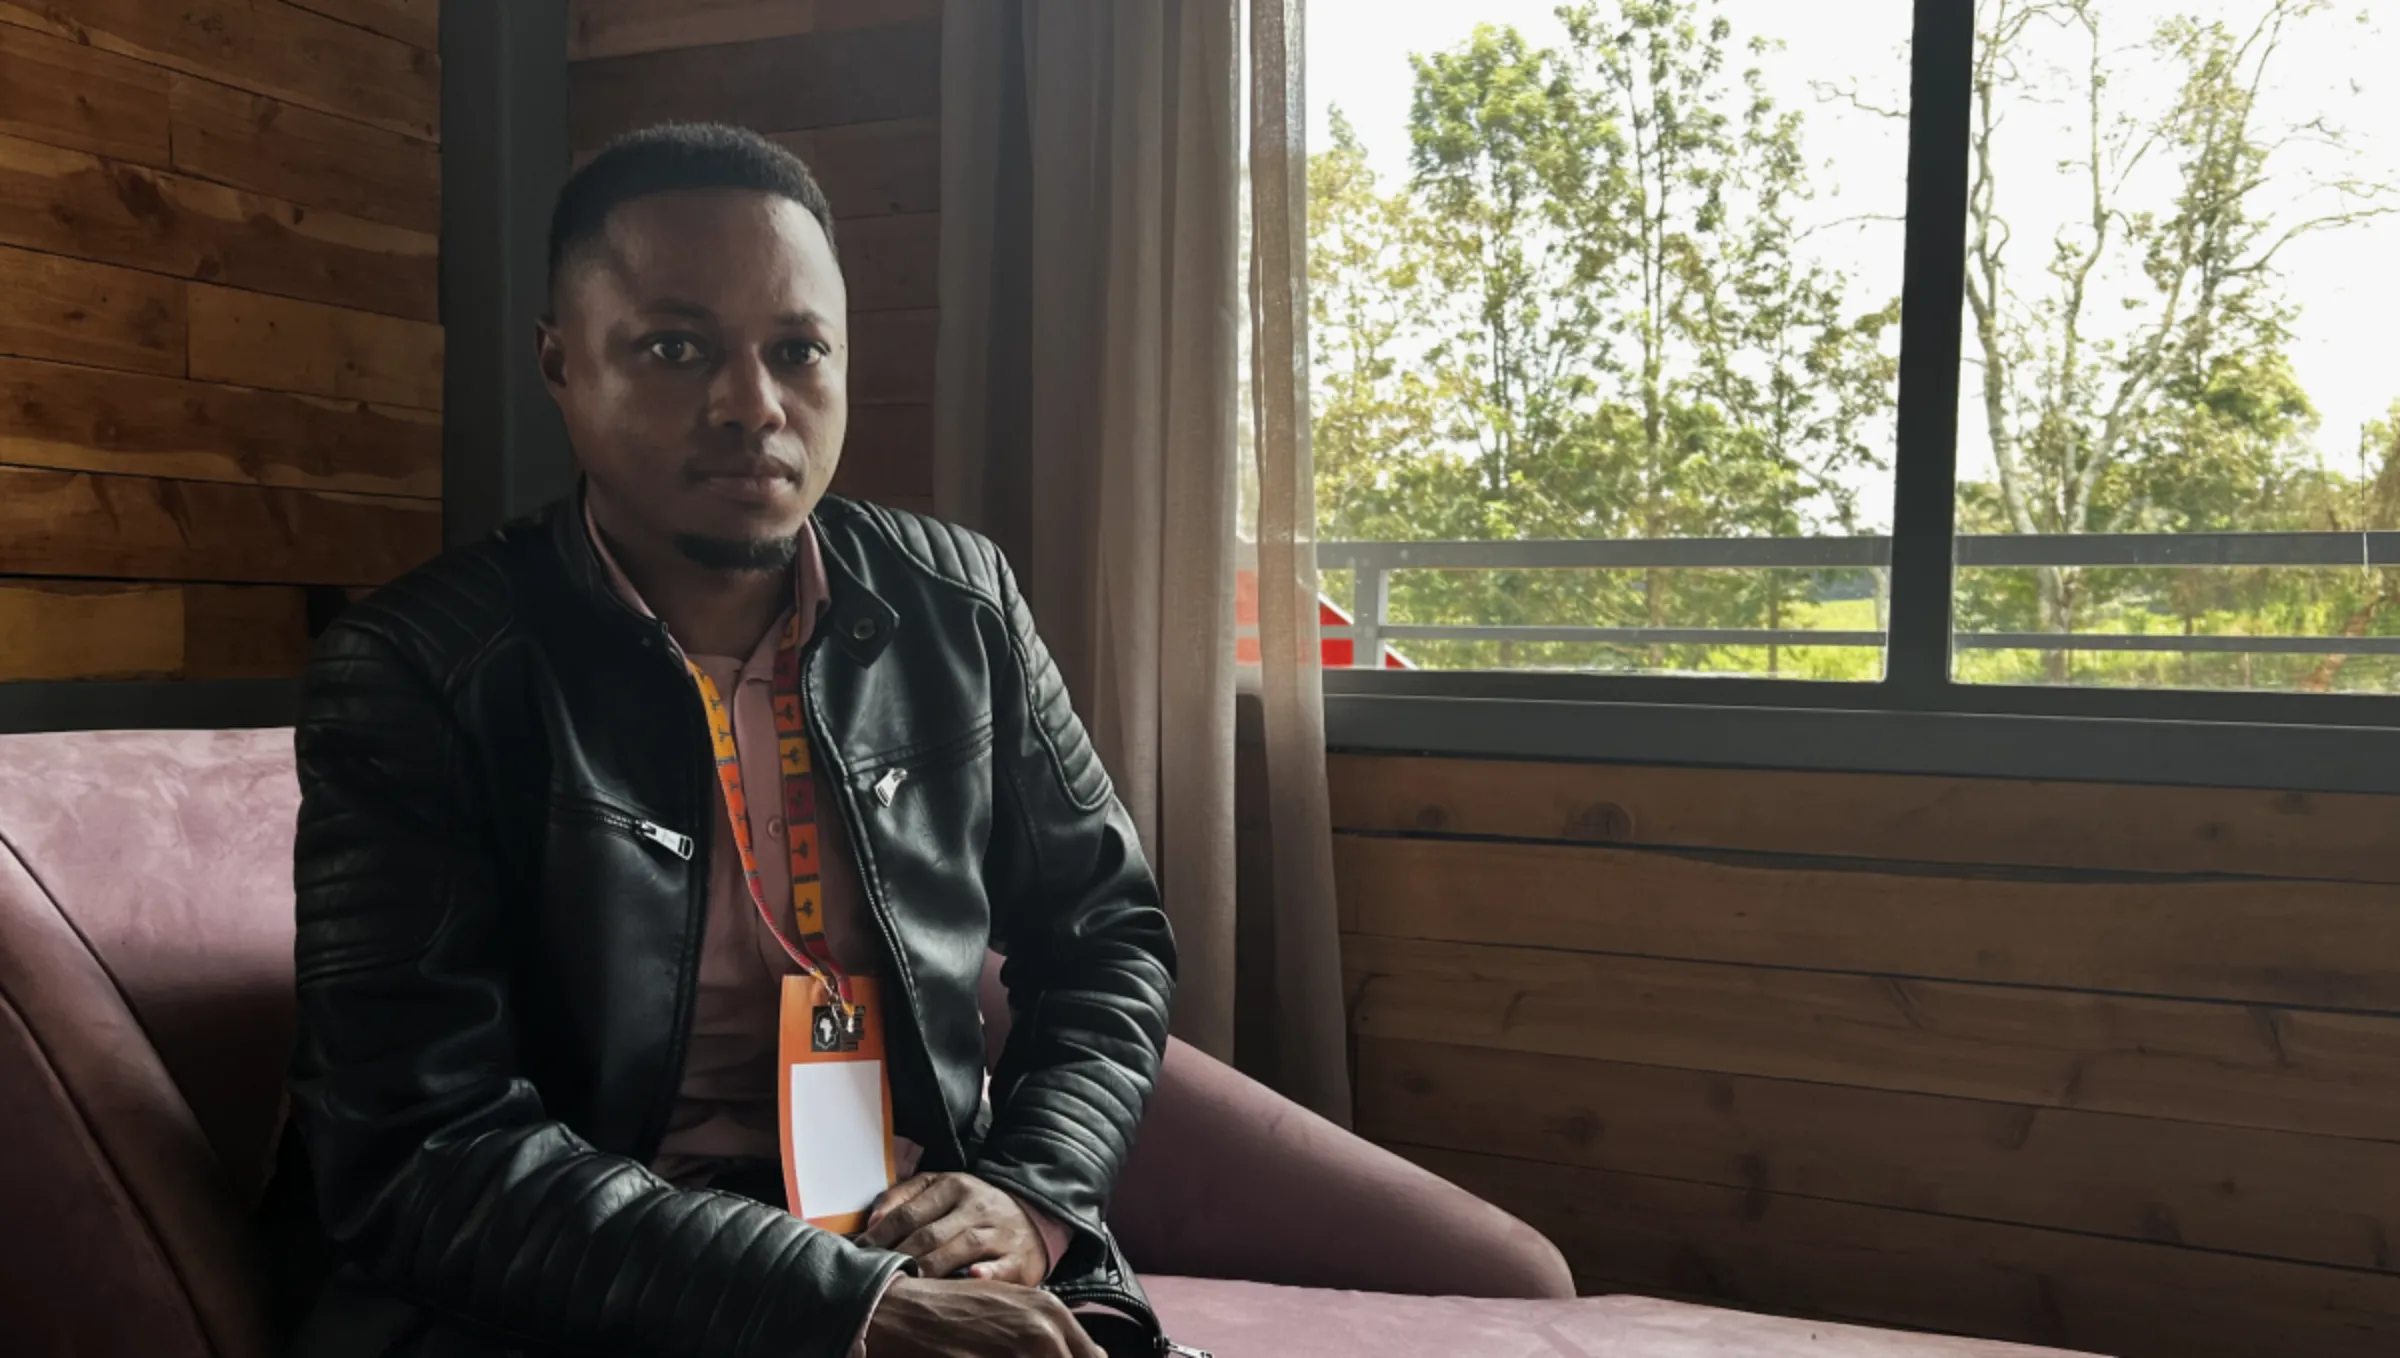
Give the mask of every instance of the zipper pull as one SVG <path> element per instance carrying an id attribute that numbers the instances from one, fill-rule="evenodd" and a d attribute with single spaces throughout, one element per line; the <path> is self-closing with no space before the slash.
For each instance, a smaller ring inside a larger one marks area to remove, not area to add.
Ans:
<path id="1" fill-rule="evenodd" d="M 898 768 L 891 768 L 886 771 L 873 786 L 873 792 L 881 806 L 888 809 L 894 804 L 898 792 L 908 776 L 905 770 Z"/>
<path id="2" fill-rule="evenodd" d="M 694 857 L 695 843 L 691 837 L 668 829 L 651 821 L 641 820 L 635 823 L 635 830 L 638 835 L 666 849 L 680 859 L 687 862 Z"/>
<path id="3" fill-rule="evenodd" d="M 1178 1344 L 1162 1334 L 1158 1341 L 1158 1352 L 1171 1358 L 1213 1358 L 1212 1354 L 1207 1351 Z"/>

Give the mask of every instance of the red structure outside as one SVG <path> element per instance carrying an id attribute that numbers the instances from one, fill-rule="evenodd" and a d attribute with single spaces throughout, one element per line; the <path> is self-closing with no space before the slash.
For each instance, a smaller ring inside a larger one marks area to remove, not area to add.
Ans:
<path id="1" fill-rule="evenodd" d="M 1237 664 L 1259 665 L 1261 656 L 1257 631 L 1259 623 L 1258 590 L 1255 571 L 1237 570 L 1236 590 L 1237 632 Z M 1350 637 L 1328 635 L 1321 639 L 1321 664 L 1327 669 L 1352 667 L 1355 655 L 1355 643 Z M 1324 629 L 1347 628 L 1355 621 L 1350 613 L 1319 595 L 1319 624 Z M 1414 667 L 1386 645 L 1381 647 L 1381 668 L 1408 669 Z"/>

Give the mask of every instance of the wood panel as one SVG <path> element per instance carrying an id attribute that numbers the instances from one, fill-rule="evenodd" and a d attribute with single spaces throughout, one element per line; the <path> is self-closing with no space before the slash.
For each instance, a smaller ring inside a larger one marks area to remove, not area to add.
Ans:
<path id="1" fill-rule="evenodd" d="M 0 356 L 43 358 L 151 374 L 182 375 L 186 369 L 187 310 L 184 284 L 158 275 L 0 246 Z"/>
<path id="2" fill-rule="evenodd" d="M 0 135 L 22 136 L 106 156 L 156 166 L 166 164 L 169 147 L 167 73 L 155 67 L 29 29 L 0 25 Z"/>
<path id="3" fill-rule="evenodd" d="M 435 502 L 247 486 L 0 467 L 0 574 L 223 582 L 368 585 L 383 583 L 434 555 L 440 546 L 440 506 Z"/>
<path id="4" fill-rule="evenodd" d="M 1946 869 L 1916 870 L 1760 855 L 1700 856 L 1663 851 L 1343 835 L 1335 837 L 1340 890 L 1366 933 L 1672 958 L 2400 1012 L 2400 888 L 2379 884 L 2222 878 L 2191 881 Z"/>
<path id="5" fill-rule="evenodd" d="M 2200 1002 L 1401 940 L 1358 935 L 1345 952 L 1354 1032 L 1360 1037 L 1439 1042 L 1674 1067 L 2336 1136 L 2400 1140 L 2400 1018 Z"/>
<path id="6" fill-rule="evenodd" d="M 441 427 L 438 418 L 422 412 L 25 360 L 0 359 L 0 462 L 17 466 L 435 498 L 441 490 Z"/>
<path id="7" fill-rule="evenodd" d="M 0 23 L 34 28 L 82 44 L 431 140 L 439 136 L 439 59 L 432 53 L 276 0 L 0 0 Z"/>
<path id="8" fill-rule="evenodd" d="M 930 406 L 857 407 L 851 413 L 843 454 L 832 489 L 838 494 L 893 504 L 929 500 L 932 496 L 932 451 L 934 412 Z"/>
<path id="9" fill-rule="evenodd" d="M 425 232 L 440 230 L 440 152 L 431 143 L 194 77 L 175 76 L 170 87 L 173 167 L 185 173 L 318 208 Z"/>
<path id="10" fill-rule="evenodd" d="M 570 77 L 574 145 L 588 150 L 625 131 L 668 120 L 719 121 L 769 131 L 794 131 L 838 124 L 920 117 L 937 111 L 941 43 L 938 23 L 916 23 L 813 33 L 746 43 L 662 51 L 575 64 Z"/>
<path id="11" fill-rule="evenodd" d="M 305 667 L 310 644 L 306 592 L 298 588 L 189 585 L 0 581 L 0 681 L 95 679 L 229 679 L 289 677 Z"/>
<path id="12" fill-rule="evenodd" d="M 184 646 L 182 591 L 170 586 L 49 583 L 34 585 L 0 580 L 0 681 L 155 678 L 172 676 L 181 668 Z"/>
<path id="13" fill-rule="evenodd" d="M 185 638 L 182 677 L 197 679 L 241 679 L 293 677 L 305 670 L 311 651 L 309 591 L 297 588 L 197 585 L 184 587 Z"/>
<path id="14" fill-rule="evenodd" d="M 1474 1191 L 1511 1204 L 1559 1243 L 1578 1271 L 1641 1288 L 1689 1294 L 1750 1307 L 1983 1335 L 2137 1358 L 2254 1358 L 2267 1353 L 2343 1358 L 2388 1354 L 2400 1339 L 2400 1277 L 1700 1184 L 1405 1147 L 1412 1159 Z"/>
<path id="15" fill-rule="evenodd" d="M 296 205 L 177 175 L 101 160 L 96 155 L 0 136 L 0 243 L 429 321 L 439 319 L 438 242 L 433 235 Z"/>
<path id="16" fill-rule="evenodd" d="M 2312 1136 L 1447 1045 L 1373 1039 L 1358 1043 L 1357 1126 L 1373 1139 L 1712 1184 L 2384 1271 L 2395 1269 L 2392 1241 L 2400 1238 L 2400 1144 Z"/>
<path id="17" fill-rule="evenodd" d="M 438 0 L 0 0 L 0 682 L 113 678 L 200 680 L 294 676 L 306 661 L 317 599 L 381 584 L 436 552 L 441 535 Z"/>
<path id="18" fill-rule="evenodd" d="M 438 52 L 440 0 L 287 0 L 292 4 L 408 44 L 421 50 Z"/>
<path id="19" fill-rule="evenodd" d="M 939 318 L 937 309 L 854 313 L 849 322 L 850 361 L 848 373 L 849 397 L 857 419 L 856 407 L 879 405 L 929 406 L 934 401 L 935 365 Z"/>
<path id="20" fill-rule="evenodd" d="M 220 287 L 193 285 L 190 291 L 190 374 L 194 379 L 437 411 L 442 404 L 443 332 L 439 326 Z"/>
<path id="21" fill-rule="evenodd" d="M 933 19 L 940 15 L 940 0 L 574 0 L 570 7 L 570 59 L 575 61 L 705 45 L 744 42 L 816 32 Z"/>
<path id="22" fill-rule="evenodd" d="M 938 118 L 927 117 L 774 134 L 772 139 L 801 157 L 810 166 L 841 221 L 897 214 L 931 213 L 938 209 L 940 196 L 940 138 Z"/>
<path id="23" fill-rule="evenodd" d="M 1942 778 L 1352 756 L 1335 756 L 1330 774 L 1335 825 L 1349 829 L 1746 850 L 1834 856 L 2191 874 L 2211 872 L 2400 883 L 2393 827 L 2400 824 L 2400 799 L 2371 796 Z"/>
<path id="24" fill-rule="evenodd" d="M 929 309 L 938 306 L 939 233 L 937 213 L 868 218 L 852 222 L 837 222 L 837 243 L 852 313 L 886 310 Z"/>

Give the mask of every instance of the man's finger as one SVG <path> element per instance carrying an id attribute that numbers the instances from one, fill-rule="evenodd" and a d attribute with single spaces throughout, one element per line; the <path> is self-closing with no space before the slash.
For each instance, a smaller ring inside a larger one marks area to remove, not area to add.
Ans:
<path id="1" fill-rule="evenodd" d="M 885 1216 L 917 1197 L 936 1181 L 936 1175 L 917 1175 L 887 1189 L 870 1205 L 866 1223 L 869 1231 Z"/>
<path id="2" fill-rule="evenodd" d="M 959 1252 L 959 1243 L 963 1237 L 975 1234 L 970 1222 L 956 1215 L 940 1217 L 888 1248 L 919 1261 L 926 1277 L 945 1278 L 958 1269 L 982 1256 L 969 1250 L 953 1264 L 947 1267 L 939 1266 L 938 1260 Z"/>
<path id="3" fill-rule="evenodd" d="M 883 1248 L 891 1248 L 951 1212 L 965 1196 L 965 1186 L 954 1178 L 941 1177 L 869 1226 L 865 1234 L 866 1243 Z"/>
<path id="4" fill-rule="evenodd" d="M 1005 1260 L 1004 1244 L 996 1233 L 985 1227 L 969 1227 L 951 1234 L 923 1254 L 911 1256 L 918 1258 L 927 1277 L 945 1278 L 962 1273 L 971 1265 Z M 936 1229 L 949 1223 L 937 1223 Z"/>

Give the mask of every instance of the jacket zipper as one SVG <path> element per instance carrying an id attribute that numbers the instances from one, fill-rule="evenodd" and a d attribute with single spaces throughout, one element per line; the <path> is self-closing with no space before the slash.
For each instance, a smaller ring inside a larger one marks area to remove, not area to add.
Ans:
<path id="1" fill-rule="evenodd" d="M 685 862 L 692 861 L 696 851 L 696 843 L 691 836 L 677 832 L 655 822 L 597 806 L 575 808 L 578 812 L 599 823 L 605 824 L 653 844 Z"/>
<path id="2" fill-rule="evenodd" d="M 646 1165 L 655 1158 L 681 1087 L 688 1054 L 690 1021 L 696 1005 L 700 953 L 707 915 L 708 873 L 694 872 L 688 874 L 683 962 L 677 978 L 677 1005 L 672 1019 L 662 1087 L 648 1111 L 640 1134 L 641 1162 Z M 695 805 L 703 817 L 713 816 L 717 781 L 707 720 L 681 663 L 674 658 L 680 654 L 664 622 L 642 619 L 608 590 L 610 601 L 650 631 L 650 646 L 661 649 L 681 682 L 681 692 L 689 698 L 685 709 L 696 721 L 700 758 L 695 767 Z M 694 857 L 698 845 L 688 836 L 677 836 L 689 850 L 677 855 L 688 862 Z M 677 848 L 635 826 L 634 833 L 671 850 Z"/>
<path id="3" fill-rule="evenodd" d="M 803 685 L 808 689 L 803 707 L 813 751 L 833 766 L 833 799 L 855 854 L 866 842 L 864 816 L 859 810 L 850 783 L 850 767 L 840 752 L 823 717 L 824 705 L 815 678 L 815 660 L 824 643 L 822 628 L 810 640 L 798 662 Z M 920 1034 L 924 1031 L 911 975 L 902 962 L 897 939 L 875 873 L 860 871 L 860 884 L 880 939 L 898 974 L 911 1023 Z M 895 780 L 887 774 L 875 789 L 879 800 L 888 808 L 905 776 Z"/>
<path id="4" fill-rule="evenodd" d="M 1153 1335 L 1155 1351 L 1166 1358 L 1214 1358 L 1208 1351 L 1179 1344 L 1167 1335 L 1154 1310 L 1142 1299 L 1125 1289 L 1105 1282 L 1078 1286 L 1048 1289 L 1062 1301 L 1070 1305 L 1085 1303 L 1101 1303 L 1112 1307 L 1144 1327 Z"/>
<path id="5" fill-rule="evenodd" d="M 695 853 L 695 843 L 690 836 L 669 830 L 653 822 L 638 819 L 632 828 L 637 835 L 664 848 L 685 862 L 691 861 Z"/>
<path id="6" fill-rule="evenodd" d="M 816 684 L 813 664 L 822 635 L 812 638 L 799 662 L 802 677 L 809 690 L 803 706 L 812 742 L 836 773 L 833 799 L 854 849 L 867 843 L 864 818 L 857 807 L 848 763 L 841 756 L 822 717 L 824 706 Z M 1177 1344 L 1166 1335 L 1153 1309 L 1129 1291 L 1107 1283 L 1051 1290 L 1065 1302 L 1091 1301 L 1109 1304 L 1144 1326 L 1155 1338 L 1155 1351 L 1165 1358 L 1214 1358 L 1206 1351 Z M 898 942 L 874 873 L 862 871 L 859 880 L 887 957 L 893 958 L 912 1024 L 922 1033 L 913 979 L 901 962 Z M 887 770 L 872 790 L 879 803 L 889 809 L 909 774 L 898 767 Z"/>

